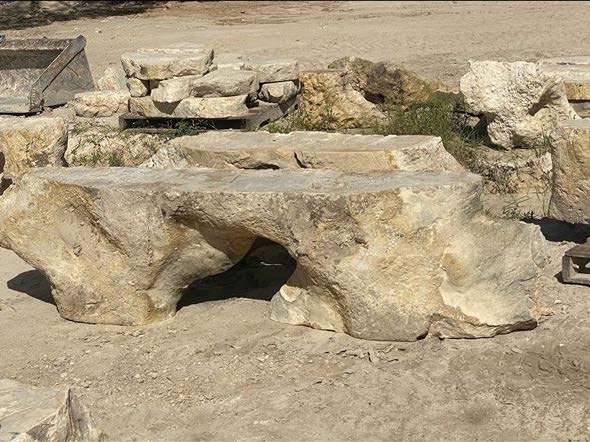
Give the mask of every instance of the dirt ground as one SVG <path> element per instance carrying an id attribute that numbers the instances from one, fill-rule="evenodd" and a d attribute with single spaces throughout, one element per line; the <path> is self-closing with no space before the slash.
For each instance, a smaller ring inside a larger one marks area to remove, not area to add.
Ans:
<path id="1" fill-rule="evenodd" d="M 59 318 L 45 279 L 10 251 L 0 249 L 0 376 L 40 386 L 71 385 L 83 399 L 110 440 L 590 440 L 590 288 L 559 283 L 560 258 L 563 251 L 586 238 L 589 232 L 546 220 L 539 223 L 548 241 L 549 258 L 539 295 L 548 314 L 535 330 L 479 340 L 441 340 L 429 338 L 415 343 L 369 342 L 334 333 L 277 323 L 268 319 L 268 302 L 284 274 L 266 284 L 268 275 L 278 274 L 273 268 L 241 269 L 230 274 L 219 287 L 214 280 L 205 288 L 194 288 L 185 298 L 175 319 L 151 326 L 130 328 L 73 323 Z M 117 62 L 121 53 L 138 47 L 193 42 L 227 52 L 269 57 L 297 57 L 309 65 L 324 64 L 346 54 L 377 60 L 394 59 L 424 75 L 456 85 L 468 59 L 533 60 L 540 57 L 583 54 L 590 37 L 590 3 L 395 2 L 299 2 L 269 3 L 174 3 L 140 15 L 68 21 L 30 29 L 7 31 L 8 36 L 68 36 L 80 33 L 88 38 L 88 55 L 95 75 Z"/>

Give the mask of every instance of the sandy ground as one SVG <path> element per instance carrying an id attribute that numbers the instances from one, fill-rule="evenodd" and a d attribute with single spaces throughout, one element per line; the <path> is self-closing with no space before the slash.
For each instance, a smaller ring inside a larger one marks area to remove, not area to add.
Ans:
<path id="1" fill-rule="evenodd" d="M 42 386 L 71 385 L 81 395 L 109 440 L 540 440 L 589 440 L 590 427 L 590 288 L 562 285 L 558 279 L 561 253 L 588 234 L 556 223 L 543 222 L 550 257 L 539 294 L 548 314 L 535 330 L 481 340 L 449 340 L 427 339 L 413 343 L 368 342 L 333 333 L 275 323 L 268 318 L 268 300 L 281 280 L 263 284 L 271 269 L 245 269 L 225 279 L 225 285 L 188 293 L 176 318 L 153 326 L 132 328 L 78 324 L 59 318 L 45 279 L 11 252 L 0 249 L 0 376 Z M 308 2 L 273 4 L 230 3 L 182 4 L 136 16 L 66 22 L 6 33 L 21 36 L 67 36 L 79 33 L 87 35 L 89 60 L 95 73 L 117 63 L 121 53 L 134 48 L 190 41 L 210 45 L 221 51 L 269 57 L 297 57 L 310 64 L 324 64 L 342 55 L 396 60 L 430 77 L 456 84 L 468 59 L 528 59 L 581 53 L 590 36 L 590 3 L 414 3 Z"/>

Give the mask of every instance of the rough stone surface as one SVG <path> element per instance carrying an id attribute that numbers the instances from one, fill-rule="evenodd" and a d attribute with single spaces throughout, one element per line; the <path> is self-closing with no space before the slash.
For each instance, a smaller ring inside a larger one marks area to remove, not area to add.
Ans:
<path id="1" fill-rule="evenodd" d="M 214 58 L 213 63 L 210 69 L 211 71 L 217 69 L 232 69 L 239 70 L 246 69 L 250 65 L 248 57 L 240 54 L 223 53 L 221 54 L 216 54 Z"/>
<path id="2" fill-rule="evenodd" d="M 100 77 L 97 81 L 98 90 L 103 91 L 122 91 L 126 90 L 126 81 L 124 73 L 120 68 L 108 67 L 105 71 L 102 77 Z"/>
<path id="3" fill-rule="evenodd" d="M 376 63 L 364 59 L 352 56 L 347 56 L 336 60 L 328 65 L 328 69 L 338 69 L 345 70 L 350 77 L 350 85 L 356 90 L 364 94 L 367 88 L 369 74 Z"/>
<path id="4" fill-rule="evenodd" d="M 568 57 L 566 58 L 559 58 L 543 59 L 538 62 L 539 68 L 543 73 L 560 77 L 564 79 L 566 93 L 568 100 L 583 101 L 590 101 L 590 57 Z"/>
<path id="5" fill-rule="evenodd" d="M 258 73 L 258 80 L 260 83 L 264 83 L 288 81 L 294 81 L 298 79 L 299 73 L 299 64 L 297 60 L 283 59 L 278 59 L 274 60 L 270 60 L 257 63 L 248 63 L 244 69 L 255 69 Z"/>
<path id="6" fill-rule="evenodd" d="M 20 118 L 0 120 L 0 151 L 4 158 L 3 178 L 13 180 L 34 168 L 50 166 L 51 167 L 59 167 L 64 165 L 64 153 L 66 149 L 67 137 L 67 126 L 64 119 L 60 118 L 32 117 L 34 118 Z"/>
<path id="7" fill-rule="evenodd" d="M 375 105 L 365 100 L 361 93 L 355 90 L 346 82 L 344 71 L 334 70 L 323 70 L 318 71 L 302 71 L 299 78 L 301 84 L 300 109 L 312 125 L 317 125 L 321 127 L 330 126 L 334 128 L 351 128 L 361 126 L 378 118 L 384 118 L 383 114 L 377 109 Z"/>
<path id="8" fill-rule="evenodd" d="M 367 83 L 364 89 L 364 96 L 370 101 L 374 103 L 380 103 L 388 105 L 397 105 L 406 106 L 429 101 L 437 91 L 441 90 L 442 86 L 422 79 L 412 72 L 402 68 L 390 62 L 380 62 L 374 64 L 367 74 Z"/>
<path id="9" fill-rule="evenodd" d="M 108 117 L 119 113 L 126 112 L 128 108 L 129 94 L 124 91 L 94 91 L 76 94 L 73 101 L 73 105 L 77 116 L 84 117 Z"/>
<path id="10" fill-rule="evenodd" d="M 369 135 L 349 135 L 338 133 L 314 132 L 294 132 L 287 134 L 280 134 L 264 132 L 225 132 L 211 131 L 195 136 L 185 136 L 172 140 L 145 163 L 144 167 L 170 168 L 201 167 L 224 169 L 230 168 L 249 169 L 333 169 L 354 172 L 371 172 L 397 170 L 415 171 L 422 170 L 464 171 L 462 167 L 444 148 L 440 138 L 428 136 L 391 136 Z"/>
<path id="11" fill-rule="evenodd" d="M 160 82 L 158 88 L 154 89 L 151 94 L 153 100 L 157 102 L 172 103 L 177 102 L 189 97 L 228 97 L 242 95 L 251 95 L 255 96 L 258 90 L 259 86 L 256 73 L 251 71 L 228 69 L 219 69 L 202 76 L 189 76 L 176 78 Z"/>
<path id="12" fill-rule="evenodd" d="M 288 81 L 286 82 L 280 82 L 263 84 L 260 89 L 258 96 L 261 100 L 274 103 L 282 103 L 287 101 L 296 96 L 298 91 L 298 85 L 292 81 Z"/>
<path id="13" fill-rule="evenodd" d="M 247 95 L 232 97 L 214 97 L 202 98 L 190 97 L 183 100 L 178 103 L 166 103 L 154 102 L 150 97 L 130 98 L 130 109 L 131 113 L 147 117 L 155 118 L 162 117 L 193 118 L 226 118 L 232 116 L 237 116 L 247 114 L 248 110 L 246 103 Z"/>
<path id="14" fill-rule="evenodd" d="M 488 123 L 487 131 L 491 141 L 497 145 L 507 149 L 515 147 L 533 147 L 542 146 L 560 121 L 579 118 L 567 101 L 563 79 L 541 72 L 536 64 L 523 62 L 505 62 L 485 61 L 483 62 L 470 62 L 470 71 L 460 80 L 460 88 L 469 111 L 476 114 L 484 114 Z"/>
<path id="15" fill-rule="evenodd" d="M 196 48 L 191 49 L 187 48 L 166 48 L 164 49 L 142 49 L 136 52 L 123 54 L 121 57 L 122 64 L 127 76 L 138 78 L 144 80 L 164 80 L 176 77 L 188 75 L 202 75 L 208 72 L 214 54 L 212 49 Z"/>
<path id="16" fill-rule="evenodd" d="M 59 442 L 75 442 L 80 441 L 97 442 L 103 440 L 101 432 L 97 429 L 94 422 L 87 409 L 73 393 L 69 388 L 56 387 L 46 388 L 31 387 L 9 379 L 0 379 L 0 441 L 31 442 L 36 441 Z"/>
<path id="17" fill-rule="evenodd" d="M 165 141 L 160 136 L 143 133 L 128 133 L 102 126 L 76 128 L 78 129 L 69 133 L 65 158 L 67 166 L 114 167 L 135 167 L 147 160 L 162 147 Z"/>
<path id="18" fill-rule="evenodd" d="M 135 78 L 128 78 L 126 85 L 129 92 L 130 96 L 135 98 L 142 97 L 149 95 L 150 91 L 150 82 L 146 80 L 142 80 Z"/>
<path id="19" fill-rule="evenodd" d="M 173 316 L 184 286 L 207 276 L 220 273 L 239 262 L 259 236 L 282 245 L 297 262 L 297 269 L 271 301 L 272 319 L 347 333 L 360 338 L 382 340 L 416 340 L 429 334 L 446 337 L 480 337 L 535 327 L 538 315 L 535 299 L 539 269 L 545 259 L 544 242 L 538 226 L 486 217 L 480 202 L 481 183 L 478 176 L 465 173 L 433 172 L 411 172 L 352 174 L 335 171 L 290 171 L 185 169 L 181 170 L 131 169 L 45 168 L 24 175 L 0 200 L 1 243 L 48 276 L 59 312 L 65 318 L 83 322 L 125 324 L 145 324 Z"/>
<path id="20" fill-rule="evenodd" d="M 557 127 L 551 153 L 553 164 L 553 185 L 549 209 L 549 215 L 553 218 L 573 223 L 590 223 L 590 120 L 581 119 L 563 122 Z"/>

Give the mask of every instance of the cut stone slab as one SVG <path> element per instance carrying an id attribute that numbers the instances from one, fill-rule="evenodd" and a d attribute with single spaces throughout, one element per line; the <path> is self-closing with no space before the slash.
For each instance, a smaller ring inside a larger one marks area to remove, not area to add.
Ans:
<path id="1" fill-rule="evenodd" d="M 162 49 L 141 49 L 136 52 L 123 54 L 121 57 L 122 64 L 127 76 L 138 78 L 144 80 L 163 80 L 188 75 L 203 75 L 208 72 L 213 59 L 214 53 L 212 49 L 198 48 L 164 48 Z"/>
<path id="2" fill-rule="evenodd" d="M 43 167 L 60 167 L 65 165 L 64 156 L 67 140 L 67 124 L 63 118 L 33 117 L 31 118 L 19 118 L 0 120 L 0 151 L 4 157 L 3 179 L 13 180 L 34 168 Z"/>
<path id="3" fill-rule="evenodd" d="M 469 72 L 460 79 L 460 89 L 464 96 L 466 106 L 471 113 L 485 115 L 488 124 L 487 133 L 494 144 L 507 149 L 518 147 L 542 147 L 551 136 L 558 123 L 565 120 L 579 118 L 567 100 L 563 78 L 543 73 L 536 64 L 523 62 L 508 63 L 508 62 L 485 61 L 481 62 L 469 62 Z"/>
<path id="4" fill-rule="evenodd" d="M 309 124 L 313 126 L 336 128 L 354 128 L 373 123 L 378 119 L 385 118 L 375 105 L 364 98 L 361 93 L 353 89 L 348 82 L 345 71 L 335 70 L 301 71 L 299 78 L 301 86 L 300 103 L 300 110 L 307 119 Z"/>
<path id="5" fill-rule="evenodd" d="M 572 223 L 590 223 L 590 120 L 585 119 L 562 122 L 558 127 L 551 151 L 553 166 L 553 184 L 549 210 L 550 217 Z"/>
<path id="6" fill-rule="evenodd" d="M 564 79 L 567 98 L 571 101 L 590 101 L 590 56 L 584 57 L 554 58 L 539 60 L 538 64 L 541 72 L 560 77 Z"/>
<path id="7" fill-rule="evenodd" d="M 296 270 L 271 302 L 271 317 L 279 321 L 344 332 L 363 339 L 413 341 L 429 334 L 445 337 L 482 337 L 535 327 L 539 313 L 535 301 L 539 271 L 545 261 L 544 242 L 539 226 L 486 217 L 480 204 L 481 180 L 475 174 L 442 172 L 399 172 L 355 174 L 326 170 L 316 171 L 111 168 L 44 168 L 25 175 L 0 199 L 0 244 L 15 251 L 24 260 L 48 276 L 59 312 L 64 318 L 84 322 L 127 325 L 152 323 L 173 316 L 184 286 L 224 271 L 241 260 L 259 236 L 282 245 L 297 262 Z"/>
<path id="8" fill-rule="evenodd" d="M 188 76 L 161 81 L 158 87 L 151 92 L 152 99 L 156 102 L 173 103 L 191 97 L 228 97 L 242 95 L 256 96 L 259 86 L 256 73 L 251 71 L 228 69 L 219 69 L 202 76 Z"/>
<path id="9" fill-rule="evenodd" d="M 261 100 L 274 103 L 282 103 L 287 101 L 296 96 L 298 92 L 298 85 L 292 81 L 285 82 L 280 82 L 263 84 L 258 95 Z"/>
<path id="10" fill-rule="evenodd" d="M 230 69 L 241 70 L 246 68 L 249 64 L 249 58 L 243 55 L 237 54 L 225 53 L 220 54 L 216 54 L 214 58 L 213 63 L 210 70 L 212 71 L 216 69 Z"/>
<path id="11" fill-rule="evenodd" d="M 235 168 L 242 169 L 330 169 L 364 173 L 369 172 L 400 170 L 414 171 L 431 170 L 463 171 L 462 166 L 445 150 L 439 137 L 421 136 L 350 135 L 338 133 L 314 132 L 294 132 L 287 134 L 280 134 L 264 132 L 227 132 L 211 131 L 195 136 L 185 136 L 172 140 L 142 166 L 147 167 L 171 168 L 202 167 L 221 169 Z"/>
<path id="12" fill-rule="evenodd" d="M 297 60 L 285 59 L 278 59 L 276 60 L 272 60 L 260 62 L 259 63 L 253 62 L 248 63 L 245 69 L 255 69 L 258 73 L 258 80 L 261 84 L 273 82 L 296 81 L 299 75 L 299 64 Z"/>
<path id="13" fill-rule="evenodd" d="M 126 83 L 130 96 L 136 98 L 146 96 L 150 94 L 150 82 L 146 80 L 142 80 L 135 78 L 128 78 Z"/>
<path id="14" fill-rule="evenodd" d="M 103 91 L 126 91 L 126 81 L 124 73 L 120 68 L 108 67 L 105 71 L 102 77 L 97 80 L 98 90 Z"/>
<path id="15" fill-rule="evenodd" d="M 164 118 L 168 117 L 183 118 L 226 118 L 248 114 L 248 109 L 246 103 L 247 95 L 232 97 L 214 97 L 202 98 L 190 97 L 183 100 L 178 103 L 166 103 L 154 102 L 150 97 L 130 98 L 130 113 L 149 118 Z"/>
<path id="16" fill-rule="evenodd" d="M 84 117 L 107 117 L 128 111 L 129 93 L 125 91 L 94 91 L 76 94 L 73 101 L 73 106 L 77 116 Z"/>
<path id="17" fill-rule="evenodd" d="M 73 393 L 69 388 L 57 387 L 43 388 L 31 387 L 18 382 L 7 379 L 0 379 L 0 441 L 21 441 L 74 442 L 79 441 L 98 442 L 102 440 L 102 433 L 98 431 L 94 422 L 87 409 Z"/>

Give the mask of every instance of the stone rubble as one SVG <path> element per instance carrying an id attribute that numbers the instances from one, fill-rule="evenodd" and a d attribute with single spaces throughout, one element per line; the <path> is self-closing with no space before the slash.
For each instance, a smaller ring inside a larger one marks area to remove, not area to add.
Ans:
<path id="1" fill-rule="evenodd" d="M 538 65 L 541 72 L 560 77 L 564 79 L 566 95 L 571 105 L 582 118 L 590 117 L 590 57 L 586 56 L 580 56 L 578 57 L 571 57 L 544 59 L 538 61 Z"/>
<path id="2" fill-rule="evenodd" d="M 127 112 L 129 104 L 129 93 L 125 91 L 95 91 L 76 94 L 73 101 L 73 106 L 77 116 L 90 118 L 99 117 L 109 117 L 121 113 Z"/>

